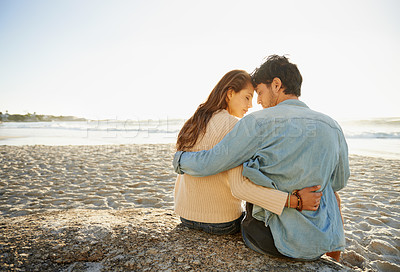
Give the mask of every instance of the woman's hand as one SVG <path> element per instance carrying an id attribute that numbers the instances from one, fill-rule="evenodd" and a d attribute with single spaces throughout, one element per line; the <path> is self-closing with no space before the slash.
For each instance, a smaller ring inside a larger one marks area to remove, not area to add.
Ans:
<path id="1" fill-rule="evenodd" d="M 318 186 L 308 187 L 303 189 L 299 191 L 298 192 L 301 198 L 303 207 L 302 206 L 303 210 L 308 210 L 315 211 L 318 209 L 322 195 L 322 192 L 314 192 L 320 189 L 321 187 L 319 184 Z M 297 203 L 297 200 L 295 196 L 291 196 L 291 197 L 295 198 Z"/>

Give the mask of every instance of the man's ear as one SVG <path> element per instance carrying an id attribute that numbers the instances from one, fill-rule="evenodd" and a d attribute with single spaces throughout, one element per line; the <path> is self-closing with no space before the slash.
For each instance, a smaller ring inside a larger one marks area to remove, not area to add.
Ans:
<path id="1" fill-rule="evenodd" d="M 282 88 L 282 84 L 281 80 L 277 77 L 275 77 L 272 81 L 271 85 L 273 92 L 278 93 L 281 88 Z"/>

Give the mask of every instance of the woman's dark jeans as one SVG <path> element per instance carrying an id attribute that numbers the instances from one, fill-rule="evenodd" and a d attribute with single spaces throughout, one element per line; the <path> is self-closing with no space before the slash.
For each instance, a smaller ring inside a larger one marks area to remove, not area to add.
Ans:
<path id="1" fill-rule="evenodd" d="M 212 234 L 221 235 L 234 234 L 239 232 L 241 228 L 240 225 L 242 220 L 244 216 L 244 214 L 242 214 L 242 216 L 235 220 L 229 222 L 223 223 L 206 223 L 188 220 L 181 217 L 180 219 L 183 225 L 189 228 L 193 229 L 202 230 L 208 233 Z"/>

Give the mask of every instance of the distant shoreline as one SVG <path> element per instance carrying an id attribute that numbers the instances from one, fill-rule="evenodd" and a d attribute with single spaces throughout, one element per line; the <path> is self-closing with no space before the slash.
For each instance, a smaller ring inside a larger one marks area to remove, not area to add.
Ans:
<path id="1" fill-rule="evenodd" d="M 4 114 L 0 112 L 0 122 L 41 122 L 62 121 L 87 121 L 87 119 L 73 116 L 63 116 L 45 115 L 41 115 L 34 113 L 33 114 L 29 113 L 23 115 L 21 114 L 10 114 L 6 113 Z"/>

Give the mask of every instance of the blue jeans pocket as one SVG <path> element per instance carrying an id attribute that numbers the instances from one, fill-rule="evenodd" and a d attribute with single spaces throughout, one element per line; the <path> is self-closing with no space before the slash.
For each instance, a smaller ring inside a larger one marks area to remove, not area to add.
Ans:
<path id="1" fill-rule="evenodd" d="M 242 215 L 241 217 L 235 220 L 230 222 L 220 223 L 206 223 L 193 221 L 182 218 L 183 217 L 180 218 L 183 225 L 189 228 L 198 230 L 202 230 L 207 233 L 219 235 L 225 235 L 238 233 L 240 230 L 240 223 L 243 217 Z"/>

